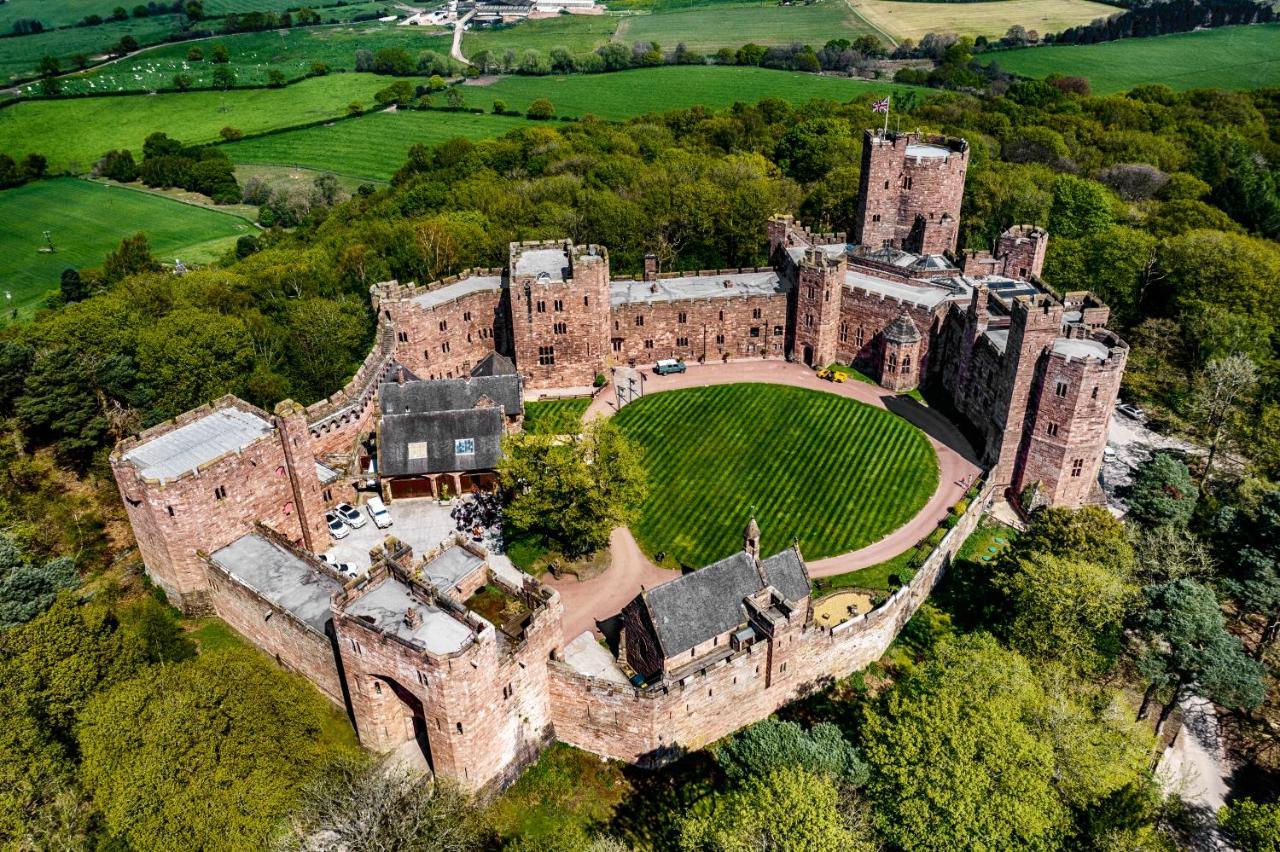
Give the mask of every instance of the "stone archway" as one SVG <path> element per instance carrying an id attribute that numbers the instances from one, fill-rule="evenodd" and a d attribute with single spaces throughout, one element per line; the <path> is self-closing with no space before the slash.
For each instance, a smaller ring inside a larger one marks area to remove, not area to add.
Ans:
<path id="1" fill-rule="evenodd" d="M 420 754 L 428 770 L 434 771 L 423 702 L 420 697 L 391 677 L 383 675 L 369 675 L 366 683 L 365 718 L 357 720 L 362 742 L 380 752 L 403 752 L 414 759 Z"/>
<path id="2" fill-rule="evenodd" d="M 806 366 L 815 367 L 814 360 L 814 351 L 811 345 L 806 344 L 803 348 L 803 362 Z"/>

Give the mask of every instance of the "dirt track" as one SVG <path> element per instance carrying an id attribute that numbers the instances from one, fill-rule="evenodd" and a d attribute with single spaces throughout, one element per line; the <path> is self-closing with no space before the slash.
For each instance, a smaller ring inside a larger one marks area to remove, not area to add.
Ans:
<path id="1" fill-rule="evenodd" d="M 686 373 L 659 377 L 645 369 L 644 393 L 743 382 L 773 383 L 834 393 L 896 412 L 922 429 L 938 454 L 940 473 L 939 487 L 920 512 L 906 524 L 879 541 L 855 551 L 807 563 L 811 577 L 833 576 L 886 561 L 926 537 L 967 489 L 959 482 L 972 482 L 980 471 L 969 443 L 949 421 L 907 397 L 899 397 L 879 387 L 859 381 L 836 384 L 818 379 L 812 369 L 779 361 L 748 361 L 689 367 Z M 650 588 L 680 576 L 677 572 L 657 567 L 646 558 L 629 530 L 620 527 L 611 534 L 612 566 L 604 574 L 582 583 L 573 578 L 546 581 L 560 592 L 564 608 L 564 635 L 569 638 L 596 627 L 596 621 L 610 618 L 643 588 Z M 614 390 L 607 386 L 592 403 L 585 416 L 611 416 L 614 412 Z"/>

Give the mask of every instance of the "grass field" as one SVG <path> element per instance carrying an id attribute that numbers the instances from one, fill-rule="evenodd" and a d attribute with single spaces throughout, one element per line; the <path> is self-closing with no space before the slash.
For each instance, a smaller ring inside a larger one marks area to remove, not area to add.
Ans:
<path id="1" fill-rule="evenodd" d="M 535 97 L 551 97 L 559 114 L 579 116 L 591 113 L 607 119 L 624 119 L 639 114 L 704 104 L 715 110 L 737 101 L 752 102 L 771 96 L 800 103 L 816 97 L 844 101 L 867 94 L 880 94 L 909 89 L 889 83 L 878 84 L 763 69 L 707 66 L 645 69 L 602 75 L 555 77 L 507 77 L 490 86 L 467 86 L 462 89 L 470 106 L 488 109 L 495 98 L 504 100 L 510 109 L 524 110 Z M 403 164 L 408 147 L 417 142 L 432 144 L 457 136 L 475 139 L 496 136 L 529 122 L 519 118 L 463 113 L 405 111 L 393 114 L 379 113 L 325 127 L 313 127 L 230 144 L 224 148 L 236 163 L 275 163 L 385 180 Z M 3 136 L 3 122 L 0 116 L 0 140 Z"/>
<path id="2" fill-rule="evenodd" d="M 145 136 L 160 130 L 189 144 L 217 140 L 220 128 L 230 126 L 252 133 L 344 115 L 348 104 L 357 100 L 371 106 L 373 93 L 387 85 L 391 78 L 360 74 L 343 74 L 307 80 L 283 89 L 129 96 L 22 102 L 0 110 L 0 151 L 17 157 L 35 150 L 49 158 L 51 170 L 86 170 L 107 150 L 126 147 L 139 153 Z"/>
<path id="3" fill-rule="evenodd" d="M 523 424 L 525 431 L 536 433 L 559 434 L 575 434 L 580 431 L 584 414 L 591 403 L 591 398 L 582 398 L 526 402 Z"/>
<path id="4" fill-rule="evenodd" d="M 562 15 L 552 18 L 525 21 L 511 26 L 468 30 L 463 37 L 462 48 L 464 55 L 470 56 L 482 50 L 489 50 L 500 56 L 508 47 L 520 52 L 531 48 L 545 52 L 557 47 L 567 48 L 573 53 L 585 53 L 609 41 L 618 25 L 618 18 L 609 16 Z"/>
<path id="5" fill-rule="evenodd" d="M 936 456 L 923 434 L 911 424 L 883 410 L 832 394 L 774 385 L 738 384 L 650 394 L 626 407 L 615 416 L 621 428 L 644 448 L 651 493 L 633 530 L 643 549 L 650 554 L 666 551 L 668 565 L 702 566 L 741 549 L 741 531 L 754 506 L 762 534 L 762 552 L 772 553 L 787 547 L 796 536 L 806 558 L 819 558 L 853 550 L 878 540 L 916 515 L 936 488 L 939 476 Z"/>
<path id="6" fill-rule="evenodd" d="M 41 58 L 48 54 L 58 58 L 64 71 L 73 69 L 72 57 L 79 53 L 91 58 L 102 54 L 118 43 L 123 36 L 132 35 L 141 44 L 156 43 L 177 30 L 177 15 L 161 15 L 118 22 L 111 22 L 96 26 L 58 30 L 0 40 L 0 82 L 33 77 Z M 0 9 L 4 9 L 10 4 L 3 4 Z"/>
<path id="7" fill-rule="evenodd" d="M 962 35 L 1002 36 L 1012 25 L 1018 24 L 1042 34 L 1056 32 L 1122 11 L 1119 7 L 1086 0 L 991 0 L 987 2 L 944 3 L 912 2 L 900 0 L 850 0 L 854 10 L 870 26 L 880 30 L 897 41 L 909 38 L 917 40 L 928 32 L 952 32 Z"/>
<path id="8" fill-rule="evenodd" d="M 244 33 L 195 42 L 207 55 L 215 45 L 224 45 L 230 56 L 229 67 L 235 72 L 238 85 L 267 85 L 269 71 L 278 70 L 290 81 L 305 78 L 313 62 L 324 61 L 335 71 L 353 71 L 356 49 L 376 50 L 389 47 L 400 47 L 415 55 L 427 49 L 448 55 L 450 40 L 438 30 L 362 21 L 357 24 L 311 27 L 280 31 Z M 192 62 L 186 59 L 191 42 L 160 46 L 122 61 L 102 66 L 62 80 L 62 88 L 65 93 L 90 93 L 132 91 L 143 92 L 172 87 L 175 74 L 182 73 L 192 78 L 192 88 L 213 88 L 212 75 L 217 65 L 208 60 Z M 24 87 L 24 92 L 38 87 Z"/>
<path id="9" fill-rule="evenodd" d="M 543 77 L 507 77 L 490 86 L 470 86 L 463 88 L 469 105 L 488 108 L 495 98 L 506 101 L 509 108 L 524 110 L 535 97 L 549 97 L 560 115 L 582 116 L 589 113 L 607 119 L 622 119 L 643 114 L 700 105 L 717 110 L 737 102 L 753 103 L 770 96 L 796 103 L 823 98 L 844 102 L 868 94 L 882 95 L 912 89 L 886 82 L 875 83 L 750 67 L 700 66 L 640 69 L 610 74 Z"/>
<path id="10" fill-rule="evenodd" d="M 736 47 L 749 42 L 768 45 L 779 45 L 800 42 L 820 47 L 828 40 L 840 37 L 852 38 L 872 31 L 843 0 L 819 0 L 811 5 L 781 6 L 739 6 L 722 4 L 664 11 L 624 18 L 613 40 L 629 45 L 638 41 L 655 41 L 668 50 L 682 42 L 692 48 L 709 51 L 724 46 Z"/>
<path id="11" fill-rule="evenodd" d="M 406 161 L 408 149 L 419 142 L 431 145 L 459 136 L 476 139 L 496 136 L 528 122 L 519 118 L 432 111 L 420 112 L 378 113 L 354 120 L 237 142 L 223 148 L 236 163 L 264 163 L 294 165 L 331 171 L 340 174 L 386 180 Z"/>
<path id="12" fill-rule="evenodd" d="M 1280 86 L 1280 23 L 1222 28 L 1149 38 L 1127 39 L 1094 45 L 1029 48 L 992 54 L 992 58 L 1001 68 L 1028 77 L 1039 78 L 1055 72 L 1089 78 L 1094 93 L 1103 94 L 1126 90 L 1143 83 L 1162 83 L 1177 89 L 1212 87 L 1247 89 Z"/>
<path id="13" fill-rule="evenodd" d="M 223 250 L 237 237 L 257 230 L 238 217 L 140 192 L 71 178 L 63 178 L 37 182 L 0 192 L 0 257 L 0 281 L 12 298 L 10 305 L 25 315 L 58 288 L 61 271 L 68 267 L 100 266 L 106 254 L 115 249 L 121 239 L 141 230 L 147 234 L 154 256 L 171 264 L 176 256 L 187 262 L 210 260 L 209 253 L 217 248 Z M 56 253 L 41 253 L 45 230 L 50 230 Z"/>

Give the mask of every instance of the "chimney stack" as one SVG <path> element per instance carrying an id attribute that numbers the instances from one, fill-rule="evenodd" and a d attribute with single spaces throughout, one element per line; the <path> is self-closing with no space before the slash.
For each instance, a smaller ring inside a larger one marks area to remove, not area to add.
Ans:
<path id="1" fill-rule="evenodd" d="M 404 614 L 404 624 L 411 629 L 415 629 L 421 625 L 422 621 L 421 615 L 417 607 L 412 606 L 407 608 Z"/>
<path id="2" fill-rule="evenodd" d="M 647 253 L 644 258 L 644 273 L 643 280 L 647 282 L 655 281 L 658 277 L 658 259 L 655 253 Z"/>

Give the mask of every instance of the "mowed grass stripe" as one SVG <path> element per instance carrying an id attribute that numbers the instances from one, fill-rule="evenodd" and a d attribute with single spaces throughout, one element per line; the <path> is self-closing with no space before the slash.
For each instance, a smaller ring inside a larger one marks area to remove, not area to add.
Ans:
<path id="1" fill-rule="evenodd" d="M 775 385 L 736 384 L 658 393 L 632 403 L 616 416 L 620 427 L 644 449 L 651 491 L 634 530 L 642 547 L 651 554 L 666 552 L 668 565 L 704 566 L 741 548 L 741 530 L 753 505 L 763 532 L 763 549 L 771 553 L 784 548 L 797 536 L 806 557 L 816 559 L 863 547 L 902 525 L 921 509 L 938 485 L 938 464 L 932 448 L 920 430 L 895 415 L 836 395 Z"/>

